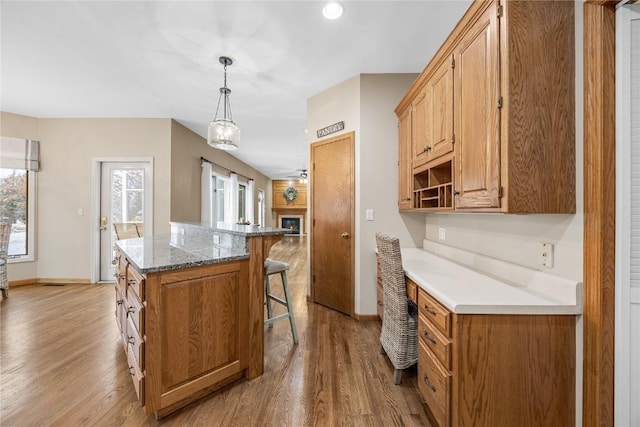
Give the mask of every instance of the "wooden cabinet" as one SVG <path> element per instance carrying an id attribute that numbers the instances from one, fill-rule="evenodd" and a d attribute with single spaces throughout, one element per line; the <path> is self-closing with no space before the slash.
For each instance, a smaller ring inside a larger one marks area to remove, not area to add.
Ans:
<path id="1" fill-rule="evenodd" d="M 418 388 L 425 403 L 440 426 L 537 426 L 546 425 L 569 426 L 575 424 L 575 315 L 520 315 L 454 314 L 423 289 L 418 289 L 419 328 Z"/>
<path id="2" fill-rule="evenodd" d="M 138 399 L 144 404 L 145 397 L 144 392 L 145 374 L 144 376 L 145 352 L 145 324 L 144 320 L 145 310 L 144 298 L 145 280 L 128 262 L 121 252 L 117 250 L 116 259 L 116 309 L 115 313 L 117 325 L 120 331 L 128 363 L 128 371 L 131 376 Z"/>
<path id="3" fill-rule="evenodd" d="M 397 107 L 398 118 L 410 109 L 414 115 L 412 160 L 400 165 L 400 177 L 409 169 L 414 178 L 411 185 L 413 202 L 410 209 L 425 210 L 454 209 L 458 211 L 471 211 L 517 213 L 575 213 L 575 125 L 574 4 L 570 2 L 538 1 L 534 2 L 497 1 L 474 1 L 458 24 Z M 424 186 L 426 169 L 438 168 L 450 159 L 453 170 L 451 180 L 453 202 L 450 206 L 441 200 L 435 190 Z"/>
<path id="4" fill-rule="evenodd" d="M 204 395 L 247 375 L 250 355 L 249 325 L 250 319 L 249 284 L 249 260 L 244 260 L 151 273 L 143 275 L 118 252 L 118 266 L 116 290 L 116 321 L 122 333 L 129 369 L 138 398 L 147 413 L 154 413 L 160 418 Z M 121 275 L 126 278 L 126 283 L 120 280 Z"/>
<path id="5" fill-rule="evenodd" d="M 499 96 L 498 29 L 497 3 L 493 2 L 476 20 L 456 46 L 454 55 L 456 64 L 456 132 L 458 148 L 457 153 L 456 208 L 500 208 L 500 171 Z"/>
<path id="6" fill-rule="evenodd" d="M 412 119 L 411 108 L 407 108 L 399 117 L 399 151 L 398 174 L 398 206 L 399 210 L 408 210 L 412 208 L 412 184 L 411 186 L 412 173 L 411 162 L 412 132 L 411 127 Z"/>

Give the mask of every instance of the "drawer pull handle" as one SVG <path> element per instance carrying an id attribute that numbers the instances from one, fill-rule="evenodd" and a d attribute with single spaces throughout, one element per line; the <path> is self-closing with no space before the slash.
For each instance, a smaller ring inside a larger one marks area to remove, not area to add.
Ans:
<path id="1" fill-rule="evenodd" d="M 384 306 L 384 303 L 379 301 L 378 304 L 378 306 Z"/>
<path id="2" fill-rule="evenodd" d="M 133 306 L 132 306 L 127 309 L 127 315 L 133 313 L 137 312 L 136 311 L 135 307 Z"/>
<path id="3" fill-rule="evenodd" d="M 436 340 L 431 337 L 426 330 L 425 332 L 424 330 L 424 334 L 423 334 L 425 338 L 426 339 L 431 342 L 431 343 L 435 345 L 436 344 Z"/>
<path id="4" fill-rule="evenodd" d="M 135 371 L 133 366 L 129 366 L 128 371 L 129 369 L 129 373 L 132 377 L 133 376 L 135 375 Z"/>
<path id="5" fill-rule="evenodd" d="M 116 301 L 117 305 L 119 305 L 123 304 L 124 300 L 122 299 Z"/>
<path id="6" fill-rule="evenodd" d="M 133 286 L 137 284 L 136 280 L 132 279 L 130 279 L 127 283 L 129 284 L 127 285 Z"/>
<path id="7" fill-rule="evenodd" d="M 434 316 L 438 315 L 437 314 L 436 312 L 429 308 L 430 307 L 426 304 L 424 304 L 424 310 L 428 313 Z"/>
<path id="8" fill-rule="evenodd" d="M 425 373 L 423 377 L 423 380 L 426 385 L 434 392 L 436 392 L 436 388 L 435 385 L 431 384 L 428 377 L 426 373 Z"/>
<path id="9" fill-rule="evenodd" d="M 128 341 L 127 339 L 128 344 L 133 344 L 131 345 L 135 344 L 135 341 L 133 336 L 128 336 Z"/>

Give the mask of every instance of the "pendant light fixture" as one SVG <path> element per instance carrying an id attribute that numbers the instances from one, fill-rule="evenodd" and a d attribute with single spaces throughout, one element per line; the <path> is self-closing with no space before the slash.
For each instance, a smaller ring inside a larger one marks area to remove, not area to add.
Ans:
<path id="1" fill-rule="evenodd" d="M 220 90 L 220 94 L 216 111 L 213 121 L 209 123 L 208 130 L 207 142 L 211 147 L 229 151 L 237 149 L 240 138 L 240 130 L 237 125 L 233 122 L 229 97 L 231 91 L 227 86 L 227 67 L 234 62 L 229 57 L 221 56 L 218 61 L 224 65 L 224 85 Z M 223 105 L 222 117 L 218 118 L 221 101 Z"/>

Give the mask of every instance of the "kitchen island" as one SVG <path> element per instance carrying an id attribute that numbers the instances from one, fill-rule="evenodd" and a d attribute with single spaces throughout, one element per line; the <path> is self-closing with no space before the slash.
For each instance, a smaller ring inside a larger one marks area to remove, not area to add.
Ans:
<path id="1" fill-rule="evenodd" d="M 253 379 L 263 373 L 263 300 L 264 262 L 272 245 L 281 239 L 287 230 L 241 225 L 213 228 L 203 224 L 171 223 L 171 234 L 117 241 L 116 320 L 121 332 L 131 374 L 138 397 L 147 414 L 153 413 L 160 418 L 208 394 L 242 378 Z"/>

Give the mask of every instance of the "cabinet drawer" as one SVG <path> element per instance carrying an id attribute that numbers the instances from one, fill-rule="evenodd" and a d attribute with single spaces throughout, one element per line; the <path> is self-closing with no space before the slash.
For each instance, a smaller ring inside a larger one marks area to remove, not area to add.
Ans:
<path id="1" fill-rule="evenodd" d="M 418 290 L 419 300 L 418 304 L 420 312 L 440 330 L 447 337 L 451 337 L 451 314 L 448 310 L 422 289 Z"/>
<path id="2" fill-rule="evenodd" d="M 413 302 L 417 304 L 418 300 L 417 299 L 417 291 L 418 287 L 417 284 L 407 277 L 405 279 L 407 294 L 408 298 L 412 300 Z"/>
<path id="3" fill-rule="evenodd" d="M 141 403 L 142 406 L 144 406 L 144 398 L 145 380 L 144 375 L 142 371 L 136 362 L 133 350 L 127 352 L 128 367 L 128 371 L 131 376 L 138 399 Z"/>
<path id="4" fill-rule="evenodd" d="M 132 353 L 141 371 L 145 370 L 144 369 L 144 341 L 133 324 L 131 317 L 126 321 L 128 322 L 127 329 L 127 337 L 128 353 Z"/>
<path id="5" fill-rule="evenodd" d="M 145 292 L 144 279 L 130 264 L 127 269 L 127 289 L 132 291 L 136 294 L 140 301 L 145 301 Z"/>
<path id="6" fill-rule="evenodd" d="M 451 369 L 451 350 L 452 346 L 450 341 L 440 332 L 437 329 L 432 323 L 428 321 L 423 313 L 419 313 L 418 335 L 423 342 L 432 352 L 438 359 L 446 369 Z"/>
<path id="7" fill-rule="evenodd" d="M 144 328 L 144 306 L 137 297 L 134 292 L 129 289 L 128 290 L 126 301 L 126 311 L 127 317 L 131 318 L 140 336 L 144 336 L 145 331 Z"/>
<path id="8" fill-rule="evenodd" d="M 448 426 L 450 422 L 450 393 L 451 375 L 444 369 L 426 346 L 422 340 L 419 340 L 418 385 L 421 394 L 430 411 L 438 423 L 440 427 Z"/>

